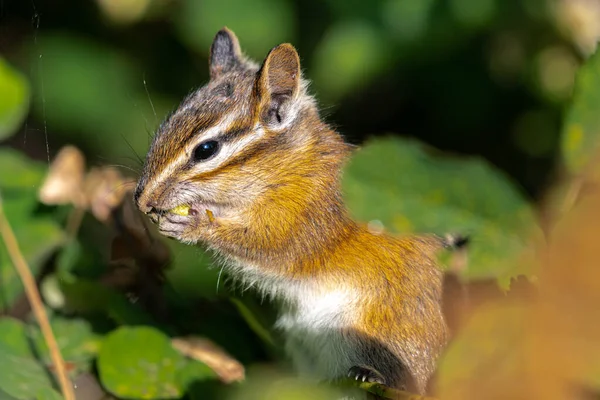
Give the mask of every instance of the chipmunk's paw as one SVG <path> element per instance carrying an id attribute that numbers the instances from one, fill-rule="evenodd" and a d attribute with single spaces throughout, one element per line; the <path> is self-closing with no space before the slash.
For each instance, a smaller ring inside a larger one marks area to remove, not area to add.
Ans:
<path id="1" fill-rule="evenodd" d="M 349 369 L 347 376 L 352 379 L 355 379 L 356 381 L 374 383 L 385 384 L 385 379 L 381 373 L 375 369 L 371 367 L 365 366 L 354 366 Z"/>

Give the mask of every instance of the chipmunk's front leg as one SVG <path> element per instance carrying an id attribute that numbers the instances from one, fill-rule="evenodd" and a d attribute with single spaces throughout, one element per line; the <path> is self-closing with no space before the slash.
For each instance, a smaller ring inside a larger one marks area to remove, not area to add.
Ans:
<path id="1" fill-rule="evenodd" d="M 152 221 L 157 224 L 159 232 L 164 235 L 187 243 L 194 243 L 199 241 L 209 241 L 217 232 L 219 227 L 227 224 L 227 219 L 220 217 L 218 211 L 205 207 L 191 207 L 187 205 L 181 205 L 169 210 L 152 211 L 149 215 Z"/>
<path id="2" fill-rule="evenodd" d="M 236 216 L 229 215 L 221 209 L 204 207 L 203 209 L 194 210 L 193 220 L 179 238 L 182 241 L 191 243 L 202 242 L 213 248 L 227 251 L 234 254 L 247 247 L 249 243 L 255 235 L 249 231 L 249 229 L 242 219 Z"/>

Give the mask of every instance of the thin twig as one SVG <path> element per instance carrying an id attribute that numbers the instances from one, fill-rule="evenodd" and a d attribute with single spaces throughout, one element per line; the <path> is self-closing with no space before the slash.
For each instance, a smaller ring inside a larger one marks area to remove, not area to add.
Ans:
<path id="1" fill-rule="evenodd" d="M 4 241 L 10 258 L 21 279 L 24 286 L 26 295 L 37 320 L 46 343 L 49 349 L 51 358 L 54 365 L 63 396 L 67 400 L 75 400 L 73 388 L 66 371 L 64 361 L 53 333 L 47 316 L 34 278 L 20 250 L 17 240 L 4 212 L 1 194 L 0 195 L 0 235 Z"/>
<path id="2" fill-rule="evenodd" d="M 173 338 L 171 341 L 173 347 L 182 354 L 193 359 L 200 361 L 209 366 L 219 377 L 224 383 L 230 383 L 238 381 L 243 381 L 245 378 L 245 370 L 243 365 L 224 351 L 223 349 L 207 339 L 200 337 L 184 337 L 180 338 Z"/>

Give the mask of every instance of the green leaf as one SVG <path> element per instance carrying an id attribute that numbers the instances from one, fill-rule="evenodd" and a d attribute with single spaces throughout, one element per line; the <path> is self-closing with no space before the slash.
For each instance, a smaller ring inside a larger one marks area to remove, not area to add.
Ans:
<path id="1" fill-rule="evenodd" d="M 186 364 L 177 374 L 177 379 L 182 388 L 187 388 L 192 385 L 197 381 L 203 381 L 209 379 L 213 379 L 217 378 L 217 375 L 210 367 L 203 363 L 195 360 L 189 360 Z"/>
<path id="2" fill-rule="evenodd" d="M 74 268 L 79 264 L 84 256 L 84 251 L 83 247 L 80 242 L 76 239 L 72 239 L 63 247 L 57 256 L 56 261 L 56 266 L 57 274 L 62 277 L 70 277 Z"/>
<path id="3" fill-rule="evenodd" d="M 232 389 L 231 394 L 228 398 L 232 400 L 303 400 L 307 399 L 316 400 L 343 399 L 362 399 L 366 398 L 364 394 L 359 392 L 354 388 L 350 391 L 348 391 L 340 385 L 336 386 L 325 384 L 320 384 L 307 379 L 288 376 L 283 375 L 281 371 L 263 368 L 252 368 L 248 373 L 248 377 L 244 382 Z"/>
<path id="4" fill-rule="evenodd" d="M 505 176 L 479 158 L 454 158 L 437 156 L 416 141 L 397 138 L 387 138 L 372 141 L 356 153 L 346 169 L 343 183 L 347 204 L 356 218 L 361 221 L 379 221 L 390 231 L 398 233 L 462 233 L 470 236 L 468 276 L 472 278 L 497 277 L 507 278 L 519 272 L 515 257 L 526 249 L 525 244 L 531 233 L 536 231 L 536 224 L 530 206 L 522 195 Z"/>
<path id="5" fill-rule="evenodd" d="M 156 329 L 145 327 L 122 327 L 107 335 L 102 345 L 98 358 L 98 367 L 101 380 L 105 388 L 117 396 L 128 398 L 155 399 L 164 398 L 176 398 L 181 396 L 183 392 L 176 379 L 178 370 L 184 367 L 186 361 L 171 345 L 169 338 Z"/>
<path id="6" fill-rule="evenodd" d="M 0 320 L 0 366 L 0 390 L 16 399 L 25 400 L 59 400 L 63 398 L 53 389 L 53 383 L 50 379 L 49 372 L 34 358 L 26 339 L 26 327 L 21 321 L 4 318 Z"/>
<path id="7" fill-rule="evenodd" d="M 0 388 L 0 400 L 18 400 L 17 398 L 12 396 L 8 394 L 2 390 Z"/>
<path id="8" fill-rule="evenodd" d="M 4 173 L 0 174 L 0 189 L 4 192 L 8 191 L 21 190 L 33 193 L 36 193 L 44 177 L 45 171 L 41 164 L 28 158 L 22 154 L 12 149 L 0 147 L 0 171 L 10 171 L 10 173 Z"/>
<path id="9" fill-rule="evenodd" d="M 44 175 L 44 170 L 39 163 L 28 159 L 16 151 L 0 147 L 0 171 L 10 171 L 10 173 L 0 173 L 0 190 L 2 197 L 2 206 L 14 232 L 20 249 L 25 257 L 31 271 L 35 275 L 39 272 L 43 264 L 56 248 L 62 244 L 65 237 L 59 226 L 51 219 L 45 216 L 33 216 L 37 202 L 37 192 Z M 0 239 L 0 310 L 9 308 L 12 303 L 23 291 L 23 287 L 4 246 L 4 242 Z"/>
<path id="10" fill-rule="evenodd" d="M 196 380 L 200 380 L 215 376 L 207 367 L 196 361 L 190 362 L 172 347 L 169 337 L 157 330 L 149 327 L 122 327 L 109 334 L 103 342 L 98 358 L 98 367 L 101 380 L 105 388 L 119 397 L 149 399 L 177 398 L 183 395 L 187 384 Z"/>
<path id="11" fill-rule="evenodd" d="M 4 317 L 0 319 L 0 342 L 9 347 L 14 353 L 16 355 L 27 357 L 31 356 L 31 350 L 30 345 L 27 340 L 27 334 L 25 325 L 22 322 L 12 318 Z"/>
<path id="12" fill-rule="evenodd" d="M 96 355 L 100 346 L 100 335 L 94 333 L 90 322 L 82 319 L 69 319 L 57 316 L 53 316 L 50 322 L 64 360 L 69 363 L 74 365 L 73 372 L 77 372 L 90 369 L 92 360 Z M 31 341 L 35 348 L 37 356 L 46 364 L 51 364 L 51 357 L 46 343 L 40 330 L 37 326 L 31 326 L 30 332 Z"/>
<path id="13" fill-rule="evenodd" d="M 18 129 L 27 114 L 29 107 L 29 98 L 30 94 L 29 85 L 25 77 L 9 66 L 4 59 L 0 57 L 0 92 L 2 95 L 0 97 L 0 141 L 9 137 Z"/>
<path id="14" fill-rule="evenodd" d="M 54 389 L 49 387 L 41 387 L 36 393 L 36 400 L 64 400 L 64 397 L 60 394 Z"/>
<path id="15" fill-rule="evenodd" d="M 20 249 L 24 256 L 32 273 L 37 276 L 44 262 L 63 241 L 64 237 L 63 233 L 54 221 L 46 218 L 42 218 L 34 220 L 28 219 L 23 216 L 13 215 L 9 217 L 17 239 Z M 23 286 L 19 277 L 7 253 L 3 242 L 0 240 L 0 310 L 9 308 L 12 303 L 23 291 Z"/>
<path id="16" fill-rule="evenodd" d="M 597 109 L 600 104 L 600 51 L 596 51 L 580 69 L 577 75 L 573 101 L 566 115 L 562 136 L 561 148 L 564 161 L 569 170 L 574 173 L 580 172 L 598 151 L 598 141 L 600 134 L 600 114 Z"/>
<path id="17" fill-rule="evenodd" d="M 4 173 L 0 174 L 0 190 L 2 197 L 3 207 L 10 222 L 22 223 L 22 218 L 27 217 L 32 213 L 37 205 L 37 192 L 44 178 L 45 171 L 43 166 L 39 162 L 31 160 L 22 154 L 10 148 L 0 147 L 0 171 L 10 171 L 10 173 Z"/>

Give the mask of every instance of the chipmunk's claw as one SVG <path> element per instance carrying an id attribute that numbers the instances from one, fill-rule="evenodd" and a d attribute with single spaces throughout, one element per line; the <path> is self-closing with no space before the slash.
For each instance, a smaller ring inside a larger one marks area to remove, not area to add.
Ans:
<path id="1" fill-rule="evenodd" d="M 381 373 L 375 369 L 371 367 L 365 366 L 354 366 L 349 369 L 347 376 L 350 378 L 360 382 L 365 382 L 374 383 L 385 384 L 385 379 Z"/>

